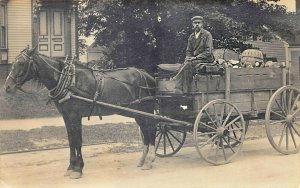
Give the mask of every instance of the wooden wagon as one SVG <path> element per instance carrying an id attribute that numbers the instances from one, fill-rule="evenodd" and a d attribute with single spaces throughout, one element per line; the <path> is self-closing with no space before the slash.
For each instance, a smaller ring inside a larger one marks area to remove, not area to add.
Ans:
<path id="1" fill-rule="evenodd" d="M 157 80 L 157 92 L 156 97 L 158 101 L 158 111 L 159 115 L 173 119 L 179 119 L 188 123 L 185 124 L 173 122 L 160 122 L 158 126 L 157 139 L 156 138 L 157 155 L 162 157 L 166 156 L 170 156 L 178 152 L 184 143 L 188 132 L 193 133 L 193 138 L 196 148 L 199 153 L 207 162 L 218 165 L 228 163 L 238 152 L 242 145 L 248 125 L 250 120 L 259 119 L 265 119 L 265 125 L 268 138 L 272 146 L 279 152 L 285 154 L 297 153 L 299 151 L 300 125 L 298 122 L 300 107 L 298 103 L 300 94 L 296 80 L 290 76 L 292 76 L 286 68 L 258 68 L 226 68 L 223 74 L 215 74 L 195 75 L 193 81 L 189 87 L 189 92 L 184 95 L 177 96 L 174 92 L 175 83 L 165 76 L 158 75 Z"/>

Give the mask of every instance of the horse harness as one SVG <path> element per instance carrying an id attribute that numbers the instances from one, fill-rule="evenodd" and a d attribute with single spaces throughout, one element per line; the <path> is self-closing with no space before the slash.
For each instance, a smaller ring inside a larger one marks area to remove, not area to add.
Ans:
<path id="1" fill-rule="evenodd" d="M 132 97 L 132 101 L 128 103 L 120 103 L 117 105 L 124 106 L 138 104 L 144 101 L 150 100 L 154 100 L 154 98 L 151 94 L 150 90 L 156 89 L 154 88 L 149 87 L 149 85 L 146 78 L 139 69 L 133 68 L 126 68 L 124 69 L 116 69 L 117 70 L 121 70 L 132 69 L 137 71 L 141 77 L 142 78 L 140 79 L 145 81 L 145 86 L 138 85 L 139 90 L 139 94 L 137 100 L 134 93 L 132 93 L 128 86 L 133 86 L 133 84 L 108 75 L 107 72 L 114 71 L 116 70 L 114 69 L 98 70 L 93 70 L 93 74 L 96 80 L 96 89 L 93 97 L 93 101 L 91 110 L 89 115 L 88 118 L 92 115 L 94 108 L 95 108 L 97 99 L 101 100 L 104 89 L 105 81 L 105 79 L 110 79 L 115 80 L 123 84 Z M 142 90 L 147 90 L 149 94 L 150 95 L 146 97 L 142 97 Z M 102 119 L 101 114 L 101 108 L 99 108 L 100 110 L 100 119 Z"/>
<path id="2" fill-rule="evenodd" d="M 93 96 L 93 101 L 92 106 L 90 112 L 90 116 L 91 116 L 96 105 L 96 101 L 101 99 L 103 92 L 105 83 L 105 79 L 110 79 L 118 81 L 123 84 L 128 91 L 131 95 L 133 101 L 126 103 L 120 103 L 116 105 L 125 106 L 137 104 L 142 102 L 150 100 L 154 100 L 155 97 L 151 96 L 151 90 L 155 89 L 155 87 L 151 88 L 148 83 L 146 78 L 139 69 L 133 68 L 124 68 L 127 69 L 133 69 L 137 71 L 140 75 L 141 79 L 145 81 L 145 86 L 138 85 L 139 91 L 138 97 L 136 99 L 134 92 L 133 94 L 127 86 L 133 86 L 133 84 L 108 75 L 107 72 L 118 70 L 123 70 L 125 69 L 101 70 L 92 70 L 94 77 L 96 81 L 96 87 L 95 92 Z M 90 98 L 91 96 L 85 92 L 75 87 L 76 82 L 75 77 L 76 69 L 74 63 L 74 58 L 70 61 L 67 56 L 64 63 L 64 68 L 60 71 L 52 66 L 44 59 L 40 56 L 43 61 L 57 72 L 60 74 L 57 85 L 52 89 L 50 89 L 49 98 L 50 98 L 47 104 L 52 100 L 59 102 L 57 103 L 62 103 L 70 99 L 70 95 L 73 93 L 76 93 L 85 97 Z M 142 91 L 146 89 L 150 96 L 144 97 L 142 95 Z M 100 119 L 102 119 L 100 114 Z M 101 107 L 100 110 L 101 115 Z"/>

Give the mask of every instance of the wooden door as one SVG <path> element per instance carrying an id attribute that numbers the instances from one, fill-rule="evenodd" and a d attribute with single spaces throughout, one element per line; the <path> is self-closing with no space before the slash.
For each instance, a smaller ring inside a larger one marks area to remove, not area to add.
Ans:
<path id="1" fill-rule="evenodd" d="M 64 21 L 64 11 L 59 9 L 43 9 L 40 11 L 39 32 L 38 39 L 39 53 L 47 55 L 53 57 L 64 57 L 65 55 L 65 50 Z"/>

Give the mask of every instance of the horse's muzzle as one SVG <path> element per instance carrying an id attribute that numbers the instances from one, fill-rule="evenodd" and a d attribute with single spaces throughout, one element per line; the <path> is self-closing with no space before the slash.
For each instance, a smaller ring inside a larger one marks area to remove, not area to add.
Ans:
<path id="1" fill-rule="evenodd" d="M 13 81 L 9 78 L 7 78 L 5 84 L 4 83 L 4 88 L 7 93 L 11 93 L 12 94 L 16 92 L 16 86 Z"/>

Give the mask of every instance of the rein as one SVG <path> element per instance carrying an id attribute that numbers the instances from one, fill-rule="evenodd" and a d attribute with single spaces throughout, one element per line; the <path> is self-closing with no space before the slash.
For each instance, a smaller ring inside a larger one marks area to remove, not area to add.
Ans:
<path id="1" fill-rule="evenodd" d="M 137 87 L 141 88 L 142 89 L 153 90 L 157 88 L 155 87 L 149 87 L 146 77 L 137 69 L 133 69 L 136 70 L 141 76 L 142 77 L 143 77 L 146 83 L 146 86 L 142 86 L 138 85 Z M 101 71 L 104 76 L 105 74 L 104 78 L 107 78 L 118 81 L 127 85 L 134 86 L 133 84 L 122 80 L 118 79 L 114 77 L 109 76 L 106 74 L 105 73 L 107 72 L 103 71 L 103 72 Z"/>
<path id="2" fill-rule="evenodd" d="M 38 58 L 39 57 L 52 69 L 56 72 L 60 74 L 65 74 L 63 72 L 58 70 L 58 69 L 54 67 L 45 60 L 41 55 L 42 54 L 38 54 Z M 73 61 L 73 60 L 72 59 L 72 61 Z"/>

